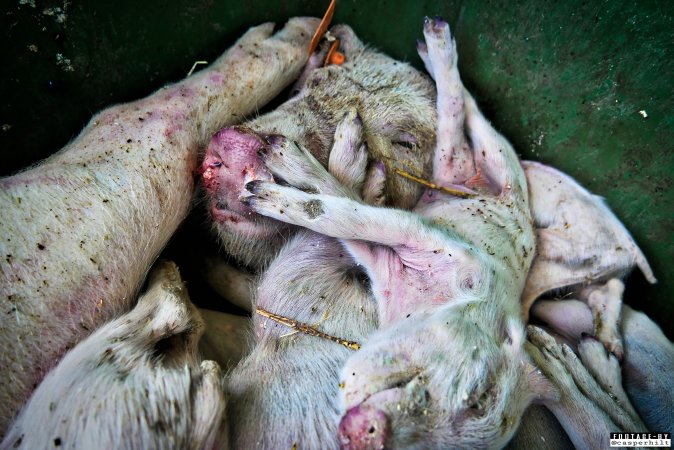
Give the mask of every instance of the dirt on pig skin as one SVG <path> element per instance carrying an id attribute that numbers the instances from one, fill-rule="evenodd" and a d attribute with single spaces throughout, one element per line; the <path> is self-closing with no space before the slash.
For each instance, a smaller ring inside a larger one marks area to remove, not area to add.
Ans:
<path id="1" fill-rule="evenodd" d="M 265 179 L 300 183 L 308 191 L 329 193 L 379 204 L 386 198 L 390 204 L 409 208 L 421 195 L 420 187 L 394 174 L 395 167 L 423 176 L 429 173 L 434 131 L 434 89 L 429 79 L 407 65 L 366 48 L 347 27 L 336 27 L 332 32 L 340 37 L 347 60 L 344 65 L 306 70 L 300 92 L 276 110 L 243 125 L 219 131 L 211 141 L 202 169 L 209 209 L 225 250 L 253 268 L 267 267 L 258 286 L 253 306 L 311 325 L 332 336 L 360 343 L 377 328 L 376 306 L 371 298 L 366 279 L 349 254 L 333 239 L 303 229 L 292 237 L 283 224 L 254 214 L 240 198 L 248 181 Z M 353 351 L 329 340 L 301 334 L 254 313 L 253 324 L 254 348 L 231 373 L 226 385 L 229 407 L 230 445 L 234 448 L 339 448 L 338 431 L 340 413 L 338 406 L 339 385 L 338 370 Z M 333 158 L 335 147 L 354 146 L 360 152 L 352 159 Z M 352 177 L 353 166 L 367 165 L 370 157 L 368 177 Z M 293 152 L 313 154 L 315 163 L 307 164 Z M 307 205 L 313 215 L 320 215 L 320 204 Z"/>
<path id="2" fill-rule="evenodd" d="M 256 111 L 298 77 L 308 57 L 306 50 L 319 20 L 307 18 L 295 18 L 274 35 L 273 24 L 265 24 L 251 29 L 227 52 L 209 67 L 177 84 L 163 88 L 145 99 L 109 108 L 94 117 L 81 134 L 63 149 L 36 166 L 0 181 L 0 206 L 4 214 L 0 226 L 0 306 L 4 313 L 0 317 L 0 403 L 0 436 L 4 432 L 22 404 L 64 353 L 102 324 L 129 309 L 150 265 L 188 213 L 195 187 L 194 178 L 199 149 L 216 130 Z"/>
<path id="3" fill-rule="evenodd" d="M 104 325 L 69 351 L 57 366 L 48 374 L 23 408 L 0 445 L 0 449 L 18 448 L 109 449 L 119 448 L 130 449 L 167 448 L 198 449 L 227 449 L 227 434 L 221 369 L 212 361 L 201 361 L 197 355 L 197 344 L 204 330 L 204 323 L 197 309 L 190 301 L 176 265 L 172 262 L 162 261 L 156 264 L 149 277 L 148 288 L 132 311 Z"/>
<path id="4" fill-rule="evenodd" d="M 281 135 L 309 151 L 323 166 L 327 166 L 337 124 L 350 109 L 357 109 L 371 158 L 380 160 L 387 168 L 386 193 L 390 205 L 407 208 L 414 205 L 422 190 L 419 185 L 394 173 L 396 168 L 424 177 L 430 173 L 436 112 L 433 107 L 435 93 L 431 81 L 407 64 L 396 61 L 365 46 L 348 26 L 336 26 L 330 32 L 341 40 L 340 50 L 346 55 L 346 62 L 339 66 L 320 67 L 324 54 L 313 55 L 292 98 L 273 111 L 246 123 L 244 128 L 238 127 L 220 131 L 211 141 L 201 170 L 213 225 L 226 251 L 244 264 L 253 267 L 265 266 L 278 252 L 288 233 L 285 225 L 256 214 L 239 202 L 245 183 L 254 179 L 269 179 L 256 152 L 266 147 L 265 136 Z"/>

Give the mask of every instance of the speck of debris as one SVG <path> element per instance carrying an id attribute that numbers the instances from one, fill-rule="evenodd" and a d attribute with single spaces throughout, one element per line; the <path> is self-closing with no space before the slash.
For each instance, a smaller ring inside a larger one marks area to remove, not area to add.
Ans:
<path id="1" fill-rule="evenodd" d="M 37 246 L 39 250 L 44 250 L 46 248 L 43 244 L 39 243 L 38 242 Z"/>
<path id="2" fill-rule="evenodd" d="M 27 46 L 28 50 L 32 52 L 38 52 L 38 48 L 35 44 L 31 44 Z"/>
<path id="3" fill-rule="evenodd" d="M 640 110 L 639 113 L 643 118 L 647 118 L 648 116 L 647 112 L 644 110 Z"/>
<path id="4" fill-rule="evenodd" d="M 322 201 L 315 199 L 308 201 L 304 203 L 303 207 L 304 211 L 310 219 L 314 219 L 318 217 L 324 213 Z"/>
<path id="5" fill-rule="evenodd" d="M 2 131 L 6 132 L 10 130 L 12 127 L 12 125 L 7 123 L 6 123 L 2 125 Z"/>
<path id="6" fill-rule="evenodd" d="M 68 58 L 64 57 L 62 53 L 57 53 L 56 56 L 56 60 L 57 64 L 63 71 L 68 72 L 74 72 L 74 68 L 71 64 L 71 60 Z"/>

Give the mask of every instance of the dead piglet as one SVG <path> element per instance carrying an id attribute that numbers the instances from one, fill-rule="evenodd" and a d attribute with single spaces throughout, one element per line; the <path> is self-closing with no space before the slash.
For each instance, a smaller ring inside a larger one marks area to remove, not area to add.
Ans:
<path id="1" fill-rule="evenodd" d="M 309 151 L 323 167 L 327 167 L 338 124 L 349 109 L 357 108 L 371 158 L 381 160 L 389 176 L 386 180 L 386 190 L 390 204 L 406 208 L 413 206 L 421 193 L 420 185 L 393 174 L 396 168 L 424 176 L 429 172 L 434 131 L 433 87 L 431 82 L 412 67 L 366 47 L 347 26 L 337 26 L 330 31 L 341 40 L 341 50 L 346 56 L 346 62 L 339 66 L 320 67 L 305 71 L 304 82 L 298 94 L 273 111 L 238 127 L 221 130 L 212 139 L 202 166 L 204 185 L 213 222 L 225 250 L 247 266 L 257 268 L 265 265 L 276 255 L 291 231 L 283 224 L 257 214 L 238 200 L 246 182 L 253 180 L 272 180 L 271 175 L 256 152 L 267 145 L 264 136 L 281 135 Z M 307 173 L 309 167 L 298 173 Z"/>
<path id="2" fill-rule="evenodd" d="M 420 194 L 419 186 L 399 177 L 384 177 L 394 166 L 423 175 L 429 166 L 433 136 L 433 89 L 429 80 L 413 68 L 365 47 L 348 27 L 336 27 L 331 31 L 340 38 L 347 59 L 344 65 L 317 68 L 308 73 L 300 93 L 274 111 L 239 127 L 222 130 L 213 137 L 202 167 L 204 184 L 212 217 L 225 249 L 251 268 L 268 266 L 258 288 L 255 306 L 316 327 L 323 332 L 346 340 L 361 341 L 376 328 L 376 308 L 362 282 L 362 272 L 337 240 L 305 230 L 288 240 L 292 231 L 283 224 L 259 215 L 240 201 L 246 182 L 257 179 L 292 181 L 310 191 L 357 198 L 362 193 L 365 201 L 380 203 L 386 198 L 394 205 L 412 206 Z M 338 448 L 337 433 L 340 415 L 337 400 L 340 368 L 352 350 L 328 340 L 300 334 L 259 315 L 254 316 L 255 347 L 232 373 L 227 385 L 231 401 L 230 427 L 233 447 L 291 448 L 294 444 L 307 448 Z M 364 176 L 368 162 L 365 141 L 373 158 L 383 159 L 383 164 L 371 164 L 368 178 Z M 334 148 L 348 150 L 343 161 Z M 358 167 L 358 174 L 350 173 L 350 167 Z M 326 176 L 326 165 L 334 176 Z"/>
<path id="3" fill-rule="evenodd" d="M 137 306 L 128 313 L 106 324 L 69 351 L 38 387 L 9 430 L 0 448 L 137 448 L 174 448 L 197 449 L 226 447 L 225 401 L 223 393 L 220 368 L 212 361 L 198 361 L 197 342 L 203 331 L 203 321 L 190 301 L 175 264 L 161 261 L 151 272 L 147 291 L 139 297 Z"/>
<path id="4" fill-rule="evenodd" d="M 271 23 L 251 29 L 228 51 L 212 65 L 181 82 L 161 89 L 145 99 L 110 108 L 95 116 L 82 133 L 62 150 L 35 167 L 0 181 L 0 206 L 3 216 L 0 226 L 2 260 L 0 264 L 0 306 L 11 313 L 0 316 L 0 346 L 13 350 L 0 352 L 0 436 L 36 386 L 67 350 L 108 320 L 129 310 L 147 270 L 188 212 L 194 190 L 194 177 L 199 149 L 216 130 L 225 125 L 234 123 L 257 110 L 298 76 L 307 58 L 307 46 L 319 20 L 300 18 L 291 20 L 275 35 Z"/>
<path id="5" fill-rule="evenodd" d="M 382 329 L 370 337 L 362 349 L 349 358 L 342 372 L 343 400 L 340 436 L 342 448 L 403 448 L 498 447 L 509 441 L 533 395 L 523 346 L 524 332 L 520 317 L 519 300 L 534 251 L 534 236 L 530 217 L 525 176 L 511 145 L 490 126 L 461 84 L 456 63 L 455 47 L 446 23 L 440 20 L 425 23 L 427 58 L 438 87 L 438 132 L 432 182 L 451 186 L 471 198 L 459 198 L 434 191 L 425 193 L 413 212 L 368 206 L 347 198 L 303 192 L 295 188 L 275 185 L 264 178 L 246 185 L 251 195 L 244 203 L 260 214 L 341 239 L 343 244 L 369 275 Z M 470 135 L 471 147 L 463 133 Z"/>
<path id="6" fill-rule="evenodd" d="M 336 449 L 340 446 L 337 438 L 340 413 L 338 406 L 339 370 L 353 350 L 330 340 L 295 332 L 292 328 L 280 324 L 258 314 L 253 314 L 254 345 L 250 353 L 236 366 L 227 379 L 229 422 L 232 447 Z M 258 308 L 308 324 L 333 337 L 360 343 L 375 330 L 377 323 L 376 305 L 372 302 L 367 286 L 362 283 L 363 275 L 353 260 L 337 240 L 306 230 L 299 230 L 284 246 L 260 278 L 253 307 Z M 307 190 L 359 198 L 362 191 L 365 202 L 381 200 L 385 179 L 382 166 L 376 163 L 372 164 L 367 179 L 363 180 L 367 163 L 367 153 L 361 139 L 362 122 L 355 112 L 351 110 L 337 127 L 329 161 L 330 174 L 307 151 L 282 136 L 271 136 L 261 156 L 266 168 L 275 178 L 299 184 Z"/>
<path id="7" fill-rule="evenodd" d="M 528 317 L 529 309 L 535 300 L 548 291 L 564 290 L 572 292 L 574 297 L 587 303 L 595 317 L 595 329 L 593 333 L 612 352 L 620 359 L 622 355 L 622 344 L 618 328 L 622 294 L 613 292 L 618 286 L 605 284 L 608 279 L 625 276 L 636 264 L 650 283 L 655 283 L 656 279 L 645 257 L 624 226 L 610 210 L 603 199 L 588 192 L 573 179 L 557 170 L 536 162 L 524 161 L 523 166 L 528 180 L 531 208 L 536 228 L 537 244 L 537 253 L 531 268 L 522 300 L 524 318 Z"/>

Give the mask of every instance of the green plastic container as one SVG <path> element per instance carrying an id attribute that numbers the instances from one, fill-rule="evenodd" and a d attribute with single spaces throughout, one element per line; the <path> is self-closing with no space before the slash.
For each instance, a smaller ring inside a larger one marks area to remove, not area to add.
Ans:
<path id="1" fill-rule="evenodd" d="M 457 39 L 462 77 L 496 127 L 508 137 L 523 158 L 538 160 L 567 172 L 596 194 L 601 195 L 630 230 L 648 258 L 660 283 L 650 287 L 638 272 L 627 279 L 626 302 L 650 314 L 672 338 L 674 280 L 669 265 L 674 259 L 674 201 L 672 177 L 674 170 L 674 6 L 668 1 L 469 1 L 432 1 L 340 0 L 333 23 L 349 23 L 364 41 L 422 69 L 414 47 L 425 15 L 439 15 L 448 20 Z M 213 60 L 250 26 L 270 20 L 281 24 L 289 17 L 299 15 L 321 16 L 329 1 L 286 0 L 249 2 L 180 0 L 169 3 L 155 0 L 86 2 L 15 0 L 3 6 L 0 17 L 6 36 L 1 47 L 3 67 L 0 77 L 1 174 L 7 175 L 54 152 L 79 133 L 92 114 L 108 105 L 139 98 L 168 82 L 183 78 L 196 60 Z M 216 253 L 218 247 L 203 231 L 203 216 L 195 216 L 186 223 L 167 250 L 167 256 L 176 259 L 188 281 L 194 302 L 215 308 L 218 301 L 199 280 L 201 254 L 193 250 L 201 245 L 206 253 Z"/>

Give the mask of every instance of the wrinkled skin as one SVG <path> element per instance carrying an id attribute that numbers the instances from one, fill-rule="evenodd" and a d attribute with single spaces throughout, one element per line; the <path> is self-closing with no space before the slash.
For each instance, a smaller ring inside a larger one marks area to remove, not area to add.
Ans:
<path id="1" fill-rule="evenodd" d="M 105 322 L 129 310 L 149 267 L 188 212 L 194 189 L 194 173 L 199 149 L 216 130 L 257 110 L 298 77 L 307 59 L 306 50 L 318 19 L 292 19 L 278 34 L 272 35 L 273 23 L 253 28 L 240 39 L 235 46 L 209 67 L 181 82 L 162 89 L 145 99 L 110 108 L 95 116 L 82 133 L 62 150 L 36 166 L 0 181 L 0 200 L 3 216 L 0 226 L 2 260 L 0 264 L 0 305 L 5 313 L 0 318 L 0 379 L 0 434 L 4 431 L 18 410 L 45 375 L 67 351 Z"/>
<path id="2" fill-rule="evenodd" d="M 420 193 L 419 187 L 399 177 L 384 175 L 395 166 L 424 176 L 430 167 L 433 130 L 428 118 L 434 118 L 433 89 L 428 79 L 407 65 L 365 48 L 348 27 L 336 27 L 332 32 L 340 37 L 347 62 L 342 66 L 316 68 L 315 61 L 323 58 L 315 55 L 298 84 L 299 92 L 279 109 L 238 127 L 221 130 L 211 141 L 201 170 L 210 211 L 225 248 L 251 267 L 264 267 L 269 259 L 276 255 L 260 280 L 254 306 L 316 326 L 323 331 L 352 341 L 362 341 L 377 328 L 377 311 L 355 262 L 335 239 L 305 230 L 289 229 L 282 223 L 259 216 L 239 201 L 246 182 L 254 178 L 277 179 L 297 183 L 312 191 L 360 199 L 377 205 L 385 201 L 402 206 L 413 205 Z M 253 320 L 254 348 L 233 371 L 227 382 L 232 447 L 290 448 L 295 444 L 303 448 L 338 448 L 337 434 L 340 415 L 337 403 L 340 368 L 352 351 L 335 343 L 300 334 L 288 335 L 291 330 L 255 314 Z M 248 277 L 230 269 L 217 271 L 238 283 L 248 284 Z M 368 175 L 349 171 L 356 165 L 359 169 L 368 165 L 366 142 L 371 156 L 384 162 L 370 161 Z M 239 300 L 250 288 L 227 290 L 227 296 Z M 309 165 L 304 151 L 313 154 Z M 298 233 L 285 244 L 286 235 Z"/>
<path id="3" fill-rule="evenodd" d="M 10 428 L 0 448 L 110 448 L 140 449 L 155 448 L 183 448 L 188 449 L 227 448 L 224 396 L 220 368 L 212 361 L 200 361 L 197 355 L 197 343 L 204 329 L 204 323 L 188 296 L 175 263 L 159 262 L 150 275 L 147 290 L 139 299 L 133 310 L 106 324 L 73 348 L 47 376 L 34 393 Z"/>
<path id="4" fill-rule="evenodd" d="M 342 371 L 342 417 L 340 425 L 340 443 L 343 448 L 412 448 L 495 447 L 504 445 L 511 437 L 532 395 L 531 371 L 522 347 L 524 335 L 520 317 L 519 300 L 534 251 L 534 235 L 528 206 L 526 179 L 512 147 L 488 124 L 459 80 L 453 41 L 443 21 L 428 21 L 423 29 L 428 47 L 420 49 L 438 86 L 438 137 L 434 155 L 433 182 L 476 194 L 473 198 L 462 199 L 436 192 L 426 192 L 412 213 L 369 206 L 343 197 L 302 192 L 294 187 L 279 186 L 262 177 L 246 186 L 251 195 L 243 204 L 261 214 L 341 239 L 343 244 L 368 273 L 377 304 L 381 331 L 371 336 L 363 348 L 351 357 Z M 472 144 L 465 141 L 464 126 Z"/>

